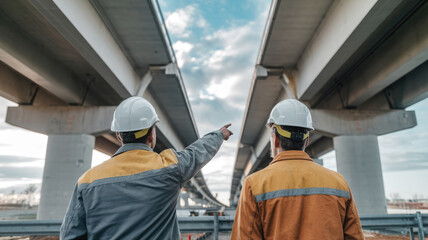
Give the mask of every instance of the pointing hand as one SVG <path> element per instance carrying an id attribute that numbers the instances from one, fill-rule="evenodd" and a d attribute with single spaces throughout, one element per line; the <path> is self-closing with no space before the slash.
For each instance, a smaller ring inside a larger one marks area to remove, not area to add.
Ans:
<path id="1" fill-rule="evenodd" d="M 229 130 L 228 129 L 229 126 L 230 128 L 231 124 L 226 124 L 228 125 L 225 125 L 221 128 L 220 129 L 221 133 L 222 132 L 224 140 L 228 140 L 231 135 L 233 135 L 233 133 Z"/>

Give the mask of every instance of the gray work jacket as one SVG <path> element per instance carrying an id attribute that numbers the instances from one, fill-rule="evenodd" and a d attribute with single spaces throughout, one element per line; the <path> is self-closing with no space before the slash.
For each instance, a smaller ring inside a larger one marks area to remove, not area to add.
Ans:
<path id="1" fill-rule="evenodd" d="M 80 177 L 76 186 L 60 231 L 60 239 L 148 239 L 153 240 L 180 239 L 180 234 L 176 212 L 176 207 L 181 188 L 188 181 L 217 153 L 223 141 L 223 134 L 219 131 L 214 131 L 199 139 L 182 151 L 166 150 L 158 154 L 152 151 L 147 145 L 136 143 L 123 145 L 112 158 L 89 170 Z"/>

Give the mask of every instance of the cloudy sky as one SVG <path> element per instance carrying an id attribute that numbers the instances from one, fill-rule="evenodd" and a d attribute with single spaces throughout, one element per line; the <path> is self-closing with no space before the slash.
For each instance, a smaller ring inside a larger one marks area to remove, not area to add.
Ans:
<path id="1" fill-rule="evenodd" d="M 235 134 L 229 141 L 225 142 L 219 154 L 202 170 L 211 191 L 219 196 L 219 200 L 228 203 L 232 171 L 234 164 L 241 125 L 257 54 L 259 48 L 269 6 L 270 0 L 215 1 L 207 0 L 193 1 L 159 0 L 180 68 L 200 134 L 201 135 L 216 129 L 229 122 L 233 124 L 231 129 Z M 416 111 L 418 126 L 413 129 L 390 134 L 379 138 L 385 188 L 387 197 L 396 192 L 406 198 L 411 198 L 414 194 L 423 195 L 428 198 L 428 189 L 424 183 L 428 182 L 428 111 L 428 99 L 408 108 Z M 7 193 L 14 189 L 20 192 L 28 183 L 41 183 L 47 139 L 47 136 L 16 128 L 4 123 L 6 108 L 15 104 L 0 97 L 0 192 Z M 334 151 L 324 156 L 325 166 L 331 169 L 336 169 Z M 105 155 L 94 151 L 93 166 L 109 158 Z"/>

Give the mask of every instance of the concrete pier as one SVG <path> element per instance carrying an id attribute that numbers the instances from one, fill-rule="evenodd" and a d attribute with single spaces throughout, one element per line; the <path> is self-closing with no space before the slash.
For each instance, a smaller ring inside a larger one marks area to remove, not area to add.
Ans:
<path id="1" fill-rule="evenodd" d="M 357 205 L 358 210 L 360 214 L 387 214 L 386 203 L 379 149 L 377 137 L 376 135 L 344 135 L 342 136 L 337 136 L 333 138 L 336 155 L 337 167 L 338 172 L 344 176 L 350 187 Z"/>
<path id="2" fill-rule="evenodd" d="M 41 199 L 37 215 L 37 219 L 42 220 L 59 220 L 64 218 L 73 190 L 78 178 L 87 170 L 91 167 L 92 157 L 92 152 L 94 148 L 95 140 L 95 136 L 84 134 L 71 134 L 69 135 L 49 135 L 48 140 L 41 192 Z"/>

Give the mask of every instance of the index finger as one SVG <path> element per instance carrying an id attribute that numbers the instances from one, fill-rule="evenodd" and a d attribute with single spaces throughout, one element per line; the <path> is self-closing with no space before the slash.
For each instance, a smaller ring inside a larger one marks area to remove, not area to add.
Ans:
<path id="1" fill-rule="evenodd" d="M 225 125 L 222 127 L 227 128 L 229 127 L 233 124 L 230 123 Z"/>

